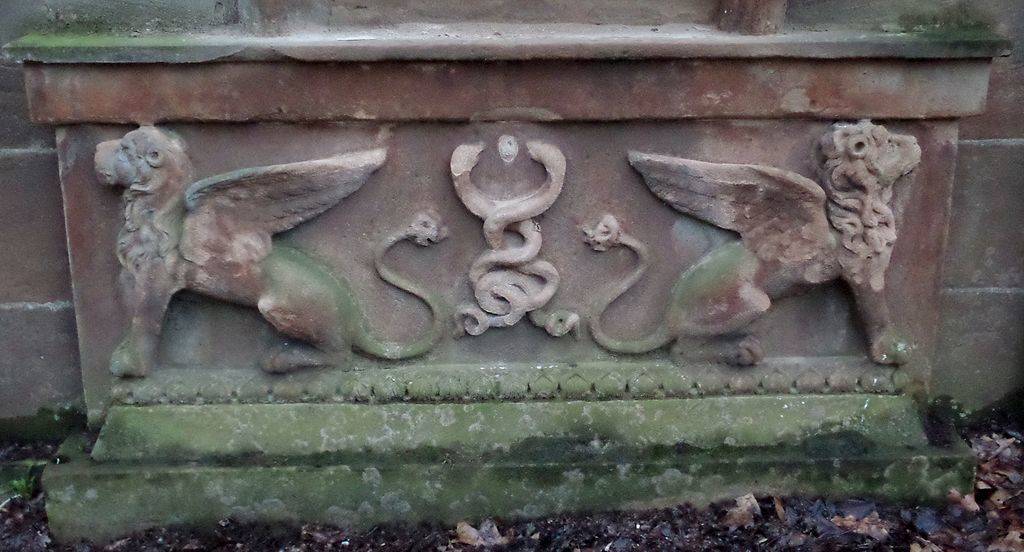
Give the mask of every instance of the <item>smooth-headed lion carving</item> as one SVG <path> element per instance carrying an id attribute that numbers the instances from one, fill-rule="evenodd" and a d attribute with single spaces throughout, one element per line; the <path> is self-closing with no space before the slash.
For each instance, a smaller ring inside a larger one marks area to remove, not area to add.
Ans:
<path id="1" fill-rule="evenodd" d="M 809 286 L 842 278 L 852 290 L 869 339 L 871 359 L 882 364 L 904 364 L 909 348 L 896 334 L 884 295 L 886 271 L 897 234 L 897 221 L 890 204 L 894 185 L 919 164 L 921 151 L 914 137 L 892 134 L 883 127 L 864 120 L 856 124 L 837 124 L 819 141 L 815 153 L 822 185 L 793 172 L 760 165 L 713 163 L 631 151 L 628 158 L 654 194 L 680 212 L 739 234 L 740 240 L 716 248 L 681 275 L 674 286 L 665 320 L 654 334 L 636 341 L 614 339 L 605 332 L 599 319 L 606 308 L 641 278 L 649 261 L 646 247 L 623 231 L 618 221 L 609 215 L 585 231 L 587 243 L 600 252 L 621 244 L 634 252 L 640 262 L 628 278 L 597 303 L 590 325 L 596 342 L 613 352 L 644 353 L 673 343 L 674 356 L 686 356 L 690 351 L 710 348 L 715 356 L 736 364 L 756 364 L 764 356 L 759 343 L 745 331 L 748 325 L 767 311 L 774 300 Z"/>
<path id="2" fill-rule="evenodd" d="M 385 253 L 404 239 L 426 246 L 444 239 L 447 232 L 434 215 L 422 213 L 409 226 L 384 240 L 376 249 L 374 265 L 381 279 L 421 299 L 430 309 L 434 321 L 419 340 L 405 344 L 383 341 L 374 336 L 354 295 L 346 282 L 302 251 L 274 244 L 272 236 L 317 217 L 360 188 L 385 161 L 386 149 L 367 150 L 322 159 L 239 170 L 195 181 L 184 143 L 173 134 L 147 125 L 120 138 L 98 144 L 95 156 L 96 175 L 104 184 L 123 187 L 124 223 L 118 236 L 117 257 L 121 265 L 122 294 L 131 318 L 128 333 L 111 357 L 111 370 L 117 376 L 144 376 L 153 366 L 167 306 L 174 293 L 187 289 L 215 298 L 256 308 L 278 331 L 293 339 L 265 359 L 263 369 L 272 372 L 286 372 L 308 366 L 345 366 L 353 348 L 377 357 L 396 360 L 426 353 L 442 335 L 446 319 L 439 299 L 382 264 Z"/>

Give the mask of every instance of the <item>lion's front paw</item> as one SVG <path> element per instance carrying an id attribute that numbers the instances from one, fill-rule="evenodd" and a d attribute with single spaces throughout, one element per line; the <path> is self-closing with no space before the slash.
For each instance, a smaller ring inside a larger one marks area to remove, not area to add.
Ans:
<path id="1" fill-rule="evenodd" d="M 759 364 L 764 358 L 764 351 L 758 339 L 752 336 L 746 336 L 737 342 L 734 349 L 727 359 L 727 362 L 735 366 L 747 367 Z"/>
<path id="2" fill-rule="evenodd" d="M 876 337 L 873 341 L 871 348 L 871 357 L 873 361 L 880 364 L 893 365 L 900 365 L 904 364 L 909 360 L 910 354 L 910 347 L 906 340 L 893 332 L 887 331 Z"/>
<path id="3" fill-rule="evenodd" d="M 110 370 L 113 375 L 123 378 L 132 377 L 143 377 L 147 375 L 149 371 L 148 366 L 139 348 L 133 340 L 127 338 L 120 343 L 112 354 L 110 364 Z"/>

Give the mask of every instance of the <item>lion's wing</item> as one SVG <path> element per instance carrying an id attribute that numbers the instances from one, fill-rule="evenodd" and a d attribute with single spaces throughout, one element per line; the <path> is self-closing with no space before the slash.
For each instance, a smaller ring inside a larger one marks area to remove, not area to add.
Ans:
<path id="1" fill-rule="evenodd" d="M 186 258 L 201 263 L 213 257 L 228 257 L 237 262 L 261 258 L 269 249 L 271 236 L 292 228 L 321 214 L 361 187 L 370 175 L 382 165 L 386 157 L 386 150 L 382 148 L 345 154 L 323 159 L 243 169 L 214 176 L 194 182 L 185 192 L 186 214 L 182 251 Z"/>
<path id="2" fill-rule="evenodd" d="M 719 227 L 739 233 L 747 246 L 763 259 L 794 263 L 811 260 L 826 249 L 830 234 L 825 212 L 825 194 L 821 187 L 809 179 L 793 172 L 759 165 L 712 163 L 674 157 L 631 152 L 629 157 L 632 165 L 638 170 L 653 193 L 677 210 Z"/>

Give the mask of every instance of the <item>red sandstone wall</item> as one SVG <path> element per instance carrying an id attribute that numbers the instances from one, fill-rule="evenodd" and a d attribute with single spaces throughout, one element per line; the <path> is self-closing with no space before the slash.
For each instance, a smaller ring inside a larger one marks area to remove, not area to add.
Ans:
<path id="1" fill-rule="evenodd" d="M 77 348 L 64 230 L 62 205 L 52 130 L 28 124 L 20 67 L 0 64 L 0 223 L 0 418 L 20 417 L 34 414 L 40 409 L 81 403 Z"/>
<path id="2" fill-rule="evenodd" d="M 945 323 L 936 375 L 936 392 L 955 395 L 969 405 L 976 406 L 997 400 L 1008 389 L 1024 386 L 1024 0 L 1006 0 L 992 4 L 996 25 L 1014 41 L 1012 55 L 996 60 L 991 81 L 987 113 L 962 122 L 958 169 L 945 269 L 944 311 Z"/>

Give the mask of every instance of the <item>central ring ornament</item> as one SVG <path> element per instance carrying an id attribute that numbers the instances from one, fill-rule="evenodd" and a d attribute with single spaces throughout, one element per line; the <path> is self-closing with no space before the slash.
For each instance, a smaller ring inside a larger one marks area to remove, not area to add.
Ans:
<path id="1" fill-rule="evenodd" d="M 477 303 L 460 305 L 456 315 L 459 331 L 479 336 L 491 327 L 511 327 L 528 314 L 534 324 L 543 327 L 552 336 L 561 336 L 575 330 L 580 322 L 577 314 L 563 311 L 548 312 L 541 310 L 551 299 L 557 290 L 560 279 L 559 273 L 550 262 L 538 258 L 542 242 L 540 226 L 533 218 L 548 210 L 561 193 L 566 169 L 565 156 L 553 145 L 539 141 L 527 141 L 526 148 L 529 156 L 546 169 L 546 180 L 541 186 L 527 195 L 508 199 L 496 199 L 485 196 L 472 182 L 471 173 L 486 145 L 481 143 L 459 145 L 453 152 L 450 165 L 455 190 L 463 204 L 475 215 L 483 220 L 483 233 L 489 248 L 474 261 L 468 273 Z M 510 164 L 518 155 L 518 144 L 512 136 L 502 136 L 499 140 L 499 153 L 503 161 Z M 505 238 L 508 231 L 522 236 L 522 244 L 510 245 Z"/>

